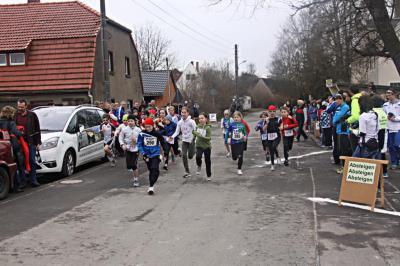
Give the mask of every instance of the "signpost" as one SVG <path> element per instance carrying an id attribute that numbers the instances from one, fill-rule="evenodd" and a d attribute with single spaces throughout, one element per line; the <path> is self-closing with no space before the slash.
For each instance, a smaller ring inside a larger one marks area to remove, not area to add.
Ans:
<path id="1" fill-rule="evenodd" d="M 364 204 L 371 206 L 371 211 L 374 210 L 378 188 L 378 182 L 380 182 L 381 196 L 381 207 L 384 208 L 384 193 L 383 164 L 388 164 L 388 161 L 384 160 L 376 160 L 343 156 L 339 158 L 345 161 L 344 169 L 343 173 L 339 198 L 339 207 L 342 201 L 346 201 Z"/>
<path id="2" fill-rule="evenodd" d="M 217 122 L 217 114 L 215 113 L 210 113 L 209 116 L 209 121 L 212 122 Z"/>

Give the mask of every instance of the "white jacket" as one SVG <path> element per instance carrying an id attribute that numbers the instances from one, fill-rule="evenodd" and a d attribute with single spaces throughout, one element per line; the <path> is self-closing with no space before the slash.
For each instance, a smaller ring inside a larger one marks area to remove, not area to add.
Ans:
<path id="1" fill-rule="evenodd" d="M 197 127 L 195 121 L 191 119 L 190 115 L 185 121 L 183 118 L 178 122 L 177 127 L 175 132 L 172 136 L 172 138 L 176 138 L 181 132 L 182 134 L 182 140 L 183 142 L 192 143 L 194 137 L 192 133 L 196 128 Z"/>
<path id="2" fill-rule="evenodd" d="M 392 113 L 395 117 L 395 121 L 388 120 L 388 123 L 387 128 L 389 132 L 396 132 L 400 131 L 400 101 L 397 100 L 396 102 L 392 103 L 388 102 L 384 103 L 383 108 L 386 114 Z"/>
<path id="3" fill-rule="evenodd" d="M 124 127 L 123 127 L 119 135 L 119 142 L 121 146 L 126 145 L 126 150 L 132 152 L 137 152 L 138 150 L 137 145 L 136 145 L 138 137 L 141 131 L 141 129 L 140 128 L 136 126 L 132 128 L 130 126 L 126 126 Z M 132 144 L 132 137 L 134 137 L 136 141 L 136 143 L 134 144 Z"/>

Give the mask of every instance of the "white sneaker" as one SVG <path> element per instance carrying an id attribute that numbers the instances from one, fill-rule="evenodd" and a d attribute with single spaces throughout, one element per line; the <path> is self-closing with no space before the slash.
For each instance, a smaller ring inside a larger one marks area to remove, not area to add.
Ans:
<path id="1" fill-rule="evenodd" d="M 243 174 L 242 170 L 238 169 L 237 174 L 239 175 L 243 175 Z"/>
<path id="2" fill-rule="evenodd" d="M 206 177 L 207 181 L 211 181 L 211 177 L 207 177 L 207 179 Z"/>
<path id="3" fill-rule="evenodd" d="M 274 171 L 275 169 L 274 165 L 271 165 L 271 171 Z"/>
<path id="4" fill-rule="evenodd" d="M 265 161 L 264 164 L 267 165 L 271 162 L 268 161 Z"/>
<path id="5" fill-rule="evenodd" d="M 231 155 L 229 151 L 226 155 L 226 156 L 228 159 Z"/>
<path id="6" fill-rule="evenodd" d="M 277 160 L 276 160 L 278 165 L 282 164 L 281 158 L 277 158 Z"/>
<path id="7" fill-rule="evenodd" d="M 148 189 L 148 193 L 149 195 L 153 195 L 154 193 L 154 187 L 149 187 Z"/>
<path id="8" fill-rule="evenodd" d="M 197 167 L 196 175 L 199 176 L 201 172 L 201 167 Z"/>
<path id="9" fill-rule="evenodd" d="M 133 181 L 133 186 L 135 187 L 139 187 L 140 186 L 138 178 L 134 178 Z"/>

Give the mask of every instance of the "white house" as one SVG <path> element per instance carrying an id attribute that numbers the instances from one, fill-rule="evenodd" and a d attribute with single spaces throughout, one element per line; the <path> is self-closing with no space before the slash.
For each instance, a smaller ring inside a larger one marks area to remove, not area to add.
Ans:
<path id="1" fill-rule="evenodd" d="M 198 81 L 197 83 L 199 76 L 199 62 L 195 62 L 195 64 L 192 60 L 186 67 L 177 81 L 177 86 L 180 90 L 182 93 L 186 92 L 189 87 L 195 85 L 193 86 L 198 86 Z"/>

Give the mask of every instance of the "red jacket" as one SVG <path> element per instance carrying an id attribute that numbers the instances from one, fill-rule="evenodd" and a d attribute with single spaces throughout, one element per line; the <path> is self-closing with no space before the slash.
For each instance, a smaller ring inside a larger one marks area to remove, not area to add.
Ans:
<path id="1" fill-rule="evenodd" d="M 246 121 L 243 119 L 242 118 L 242 123 L 243 123 L 246 129 L 247 135 L 251 134 L 250 133 L 250 128 Z"/>
<path id="2" fill-rule="evenodd" d="M 295 133 L 294 129 L 298 127 L 298 123 L 296 119 L 294 117 L 288 118 L 290 117 L 283 118 L 282 116 L 281 121 L 282 126 L 283 124 L 284 129 L 282 131 L 282 136 L 286 136 L 285 133 L 285 131 L 289 132 L 289 130 L 293 130 L 293 137 L 294 136 L 296 135 L 296 131 Z M 287 125 L 286 129 L 285 126 L 285 125 Z"/>

